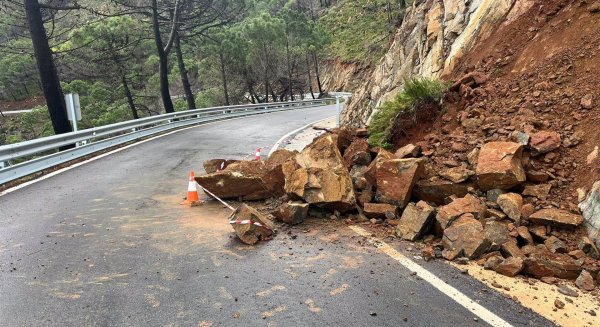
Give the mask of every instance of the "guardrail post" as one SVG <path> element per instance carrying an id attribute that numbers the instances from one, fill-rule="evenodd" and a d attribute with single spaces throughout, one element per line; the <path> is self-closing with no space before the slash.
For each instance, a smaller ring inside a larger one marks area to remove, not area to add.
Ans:
<path id="1" fill-rule="evenodd" d="M 3 161 L 1 162 L 0 163 L 0 169 L 5 168 L 9 165 L 5 162 Z"/>

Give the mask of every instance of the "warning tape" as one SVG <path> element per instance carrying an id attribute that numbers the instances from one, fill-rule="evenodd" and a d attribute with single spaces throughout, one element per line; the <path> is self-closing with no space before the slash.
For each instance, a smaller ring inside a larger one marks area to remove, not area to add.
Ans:
<path id="1" fill-rule="evenodd" d="M 228 222 L 231 224 L 242 225 L 246 224 L 250 224 L 265 228 L 269 230 L 271 230 L 272 229 L 267 226 L 262 224 L 261 223 L 250 220 L 233 220 Z"/>
<path id="2" fill-rule="evenodd" d="M 228 208 L 233 211 L 237 210 L 223 200 L 221 199 L 205 188 L 198 183 L 196 182 L 197 185 L 207 193 L 212 196 L 212 197 L 216 199 Z"/>

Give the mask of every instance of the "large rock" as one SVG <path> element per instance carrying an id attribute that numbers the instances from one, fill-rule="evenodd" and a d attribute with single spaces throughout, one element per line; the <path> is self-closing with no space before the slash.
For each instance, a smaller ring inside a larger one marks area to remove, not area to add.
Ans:
<path id="1" fill-rule="evenodd" d="M 494 270 L 498 273 L 506 276 L 513 277 L 520 273 L 524 268 L 524 262 L 522 258 L 516 257 L 510 257 L 505 259 L 496 266 L 495 265 Z"/>
<path id="2" fill-rule="evenodd" d="M 316 140 L 293 158 L 285 162 L 283 166 L 283 173 L 285 177 L 285 191 L 291 198 L 302 199 L 307 203 L 325 207 L 342 212 L 353 209 L 356 204 L 356 200 L 351 178 L 337 146 L 337 135 L 328 134 Z"/>
<path id="3" fill-rule="evenodd" d="M 252 245 L 256 243 L 260 240 L 265 240 L 272 236 L 273 232 L 273 223 L 266 217 L 254 208 L 245 204 L 242 204 L 235 210 L 229 218 L 229 221 L 241 241 L 246 244 Z"/>
<path id="4" fill-rule="evenodd" d="M 364 176 L 370 184 L 375 185 L 377 177 L 377 164 L 381 162 L 386 160 L 397 159 L 394 154 L 384 149 L 380 149 L 376 157 L 369 165 L 366 171 Z"/>
<path id="5" fill-rule="evenodd" d="M 369 218 L 373 218 L 377 219 L 379 218 L 383 219 L 386 218 L 386 214 L 395 216 L 397 213 L 397 207 L 393 205 L 382 203 L 364 203 L 363 213 Z"/>
<path id="6" fill-rule="evenodd" d="M 584 225 L 588 233 L 590 239 L 595 243 L 596 247 L 600 247 L 600 180 L 594 183 L 592 188 L 588 194 L 584 201 L 579 204 L 579 208 L 582 213 L 584 221 Z"/>
<path id="7" fill-rule="evenodd" d="M 262 177 L 267 175 L 269 170 L 263 161 L 241 161 L 233 163 L 223 170 L 196 177 L 196 181 L 203 187 L 218 197 L 224 199 L 261 200 L 279 195 L 273 192 L 267 183 Z"/>
<path id="8" fill-rule="evenodd" d="M 465 181 L 475 174 L 474 172 L 470 170 L 463 166 L 457 166 L 459 167 L 455 167 L 444 170 L 440 175 L 444 178 L 454 183 L 461 183 Z"/>
<path id="9" fill-rule="evenodd" d="M 217 171 L 225 169 L 228 166 L 233 163 L 238 162 L 238 160 L 218 159 L 212 159 L 203 162 L 203 166 L 207 174 L 213 173 Z"/>
<path id="10" fill-rule="evenodd" d="M 422 200 L 417 203 L 409 203 L 404 210 L 404 211 L 396 228 L 396 234 L 406 240 L 414 241 L 423 236 L 430 228 L 434 219 L 434 215 L 435 209 Z"/>
<path id="11" fill-rule="evenodd" d="M 290 151 L 286 149 L 278 149 L 270 155 L 268 159 L 264 162 L 267 170 L 261 177 L 269 191 L 276 196 L 281 196 L 285 194 L 285 177 L 283 171 L 283 164 L 287 161 L 295 157 L 298 153 L 297 151 Z"/>
<path id="12" fill-rule="evenodd" d="M 400 159 L 405 158 L 414 158 L 418 157 L 421 152 L 421 146 L 412 144 L 408 144 L 404 146 L 395 151 L 395 156 Z"/>
<path id="13" fill-rule="evenodd" d="M 420 200 L 434 203 L 438 205 L 442 205 L 446 203 L 445 201 L 449 196 L 462 197 L 468 194 L 469 187 L 473 187 L 473 184 L 465 183 L 457 184 L 444 180 L 418 180 L 414 187 L 413 192 L 414 196 Z"/>
<path id="14" fill-rule="evenodd" d="M 526 175 L 521 163 L 521 158 L 523 146 L 521 144 L 510 142 L 492 142 L 484 144 L 480 151 L 476 169 L 476 173 L 479 185 L 482 190 L 499 189 L 509 189 L 520 184 L 526 180 Z"/>
<path id="15" fill-rule="evenodd" d="M 541 154 L 549 152 L 559 148 L 561 143 L 561 139 L 560 134 L 552 131 L 540 131 L 532 135 L 530 140 L 529 145 L 536 153 Z"/>
<path id="16" fill-rule="evenodd" d="M 278 207 L 272 214 L 278 219 L 284 222 L 289 224 L 294 225 L 302 223 L 305 219 L 307 215 L 309 208 L 309 204 L 301 202 L 287 202 Z"/>
<path id="17" fill-rule="evenodd" d="M 475 259 L 485 252 L 490 247 L 491 243 L 485 236 L 484 230 L 482 224 L 470 214 L 465 214 L 460 217 L 449 227 L 445 229 L 443 234 L 442 243 L 445 249 L 457 251 L 470 259 Z"/>
<path id="18" fill-rule="evenodd" d="M 348 168 L 350 167 L 358 161 L 362 161 L 359 163 L 363 165 L 368 165 L 370 162 L 370 155 L 368 154 L 369 150 L 369 145 L 366 139 L 362 138 L 356 138 L 345 151 L 343 156 L 344 162 Z M 363 157 L 365 153 L 369 156 L 368 158 L 368 162 L 363 162 L 364 158 Z"/>
<path id="19" fill-rule="evenodd" d="M 410 200 L 412 194 L 412 190 L 415 183 L 420 177 L 422 173 L 425 159 L 398 159 L 384 160 L 377 163 L 376 180 L 376 185 L 377 189 L 376 198 L 378 202 L 389 203 L 404 208 Z"/>
<path id="20" fill-rule="evenodd" d="M 505 223 L 496 221 L 489 221 L 485 223 L 484 229 L 485 233 L 485 237 L 491 242 L 490 251 L 496 251 L 500 250 L 501 246 L 512 239 L 511 238 L 507 225 Z"/>
<path id="21" fill-rule="evenodd" d="M 546 277 L 556 277 L 566 279 L 576 279 L 582 270 L 575 260 L 568 255 L 564 254 L 553 253 L 546 251 L 537 251 L 529 255 L 529 257 L 524 260 L 525 266 L 524 272 L 537 278 Z"/>
<path id="22" fill-rule="evenodd" d="M 546 224 L 563 227 L 574 227 L 578 226 L 582 224 L 583 220 L 582 216 L 577 214 L 573 214 L 563 210 L 551 208 L 549 209 L 543 209 L 536 212 L 529 216 L 529 221 L 535 224 Z"/>
<path id="23" fill-rule="evenodd" d="M 523 207 L 523 199 L 520 194 L 512 193 L 507 193 L 499 195 L 496 202 L 500 207 L 505 214 L 518 225 L 520 224 L 522 205 Z"/>
<path id="24" fill-rule="evenodd" d="M 486 211 L 485 205 L 476 197 L 468 193 L 465 197 L 454 199 L 450 204 L 440 207 L 436 216 L 436 219 L 442 229 L 444 229 L 451 225 L 453 221 L 462 215 L 468 213 L 477 219 L 482 218 Z"/>

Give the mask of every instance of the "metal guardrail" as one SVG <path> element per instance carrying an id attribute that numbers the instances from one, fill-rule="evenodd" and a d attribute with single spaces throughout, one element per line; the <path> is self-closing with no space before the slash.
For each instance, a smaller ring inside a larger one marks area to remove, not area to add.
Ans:
<path id="1" fill-rule="evenodd" d="M 156 134 L 193 125 L 253 115 L 326 105 L 331 99 L 319 99 L 317 100 L 284 102 L 265 104 L 242 105 L 226 106 L 191 110 L 159 115 L 98 127 L 8 145 L 0 146 L 0 163 L 13 162 L 19 158 L 35 156 L 22 162 L 0 169 L 0 184 L 8 182 L 75 159 L 118 145 Z M 77 144 L 79 146 L 63 151 L 58 151 L 60 147 Z"/>

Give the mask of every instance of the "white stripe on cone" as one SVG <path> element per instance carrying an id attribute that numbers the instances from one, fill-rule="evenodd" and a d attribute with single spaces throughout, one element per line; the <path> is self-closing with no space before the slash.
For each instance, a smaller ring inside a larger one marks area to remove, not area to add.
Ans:
<path id="1" fill-rule="evenodd" d="M 189 181 L 188 186 L 188 192 L 196 192 L 197 190 L 196 186 L 196 182 L 194 181 Z"/>

